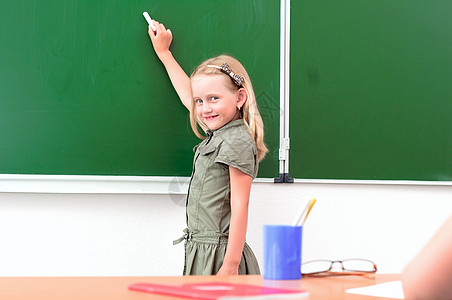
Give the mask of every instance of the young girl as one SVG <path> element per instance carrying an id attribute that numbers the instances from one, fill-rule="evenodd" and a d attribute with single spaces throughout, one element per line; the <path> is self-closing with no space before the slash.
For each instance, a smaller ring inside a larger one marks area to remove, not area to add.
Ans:
<path id="1" fill-rule="evenodd" d="M 249 198 L 252 180 L 256 177 L 259 163 L 267 151 L 263 141 L 263 125 L 249 77 L 243 66 L 235 59 L 225 54 L 205 61 L 188 77 L 173 57 L 169 49 L 172 39 L 172 32 L 163 25 L 153 20 L 156 32 L 149 28 L 149 33 L 155 52 L 165 67 L 173 85 L 184 106 L 189 110 L 192 129 L 197 136 L 203 140 L 195 149 L 194 165 L 187 198 L 187 228 L 184 236 L 174 243 L 185 241 L 185 260 L 184 275 L 213 275 L 260 274 L 257 261 L 252 251 L 245 241 L 247 227 Z M 207 136 L 199 134 L 200 127 Z"/>

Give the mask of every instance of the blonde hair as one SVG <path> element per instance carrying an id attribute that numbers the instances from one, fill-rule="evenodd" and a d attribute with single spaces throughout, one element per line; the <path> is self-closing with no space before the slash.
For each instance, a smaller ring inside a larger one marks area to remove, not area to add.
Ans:
<path id="1" fill-rule="evenodd" d="M 265 156 L 268 150 L 264 143 L 264 127 L 262 119 L 257 106 L 256 99 L 249 76 L 242 64 L 237 59 L 225 54 L 209 59 L 200 64 L 190 76 L 190 82 L 196 75 L 222 75 L 230 77 L 219 69 L 208 65 L 214 65 L 220 67 L 225 63 L 227 63 L 233 73 L 241 76 L 244 78 L 241 87 L 245 89 L 247 95 L 247 99 L 241 110 L 243 119 L 248 128 L 249 131 L 255 142 L 258 153 L 258 160 L 261 161 Z M 199 127 L 205 131 L 207 130 L 207 125 L 196 117 L 194 100 L 192 95 L 190 114 L 190 122 L 192 129 L 196 136 L 202 139 L 206 138 L 198 132 Z M 239 88 L 232 79 L 228 81 L 227 87 L 233 91 L 235 91 Z"/>

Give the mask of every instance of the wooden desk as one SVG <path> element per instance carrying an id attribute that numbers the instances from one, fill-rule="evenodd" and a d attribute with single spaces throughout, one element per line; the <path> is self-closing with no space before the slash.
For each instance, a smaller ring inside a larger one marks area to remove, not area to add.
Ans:
<path id="1" fill-rule="evenodd" d="M 283 281 L 263 280 L 262 276 L 251 275 L 247 276 L 227 276 L 223 277 L 207 276 L 161 277 L 31 277 L 0 277 L 0 299 L 11 300 L 108 300 L 137 300 L 158 299 L 165 300 L 184 299 L 132 291 L 126 288 L 131 284 L 141 282 L 166 283 L 189 283 L 213 281 L 221 281 L 246 284 L 262 284 L 275 287 L 279 287 L 304 289 L 310 292 L 309 300 L 327 300 L 334 299 L 349 300 L 366 299 L 370 300 L 385 299 L 345 293 L 346 289 L 371 285 L 400 279 L 400 275 L 377 275 L 372 279 L 356 276 L 352 276 L 321 278 L 304 278 L 300 280 Z"/>

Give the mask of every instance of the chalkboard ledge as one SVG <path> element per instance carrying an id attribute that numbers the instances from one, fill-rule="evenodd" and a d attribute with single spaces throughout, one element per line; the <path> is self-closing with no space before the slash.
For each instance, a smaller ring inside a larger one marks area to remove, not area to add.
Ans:
<path id="1" fill-rule="evenodd" d="M 185 195 L 188 190 L 190 177 L 152 176 L 96 176 L 74 175 L 30 175 L 0 174 L 0 193 L 43 193 L 98 194 L 140 194 Z M 254 182 L 272 182 L 273 179 L 258 178 Z"/>
<path id="2" fill-rule="evenodd" d="M 294 179 L 294 183 L 305 184 L 349 184 L 372 185 L 422 185 L 443 186 L 452 186 L 452 181 L 425 181 L 403 180 L 362 180 L 340 179 Z"/>
<path id="3" fill-rule="evenodd" d="M 126 176 L 95 176 L 73 175 L 15 175 L 5 174 L 0 176 L 0 192 L 11 193 L 68 193 L 75 194 L 79 193 L 84 194 L 186 194 L 189 178 L 182 177 Z"/>
<path id="4" fill-rule="evenodd" d="M 71 175 L 30 175 L 0 174 L 0 193 L 43 193 L 98 194 L 138 194 L 185 195 L 188 190 L 190 177 L 152 176 L 93 176 Z M 424 181 L 382 180 L 342 180 L 320 179 L 295 179 L 294 184 L 352 184 L 385 185 L 439 185 L 452 186 L 452 181 Z M 273 183 L 274 178 L 257 178 L 252 182 L 259 183 Z"/>

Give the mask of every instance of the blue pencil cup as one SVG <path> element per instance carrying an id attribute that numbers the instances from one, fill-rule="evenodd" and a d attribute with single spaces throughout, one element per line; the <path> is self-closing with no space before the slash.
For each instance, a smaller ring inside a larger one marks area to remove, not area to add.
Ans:
<path id="1" fill-rule="evenodd" d="M 292 280 L 301 278 L 301 270 L 302 226 L 276 225 L 264 225 L 263 230 L 264 269 L 263 275 L 264 279 L 281 280 Z"/>

